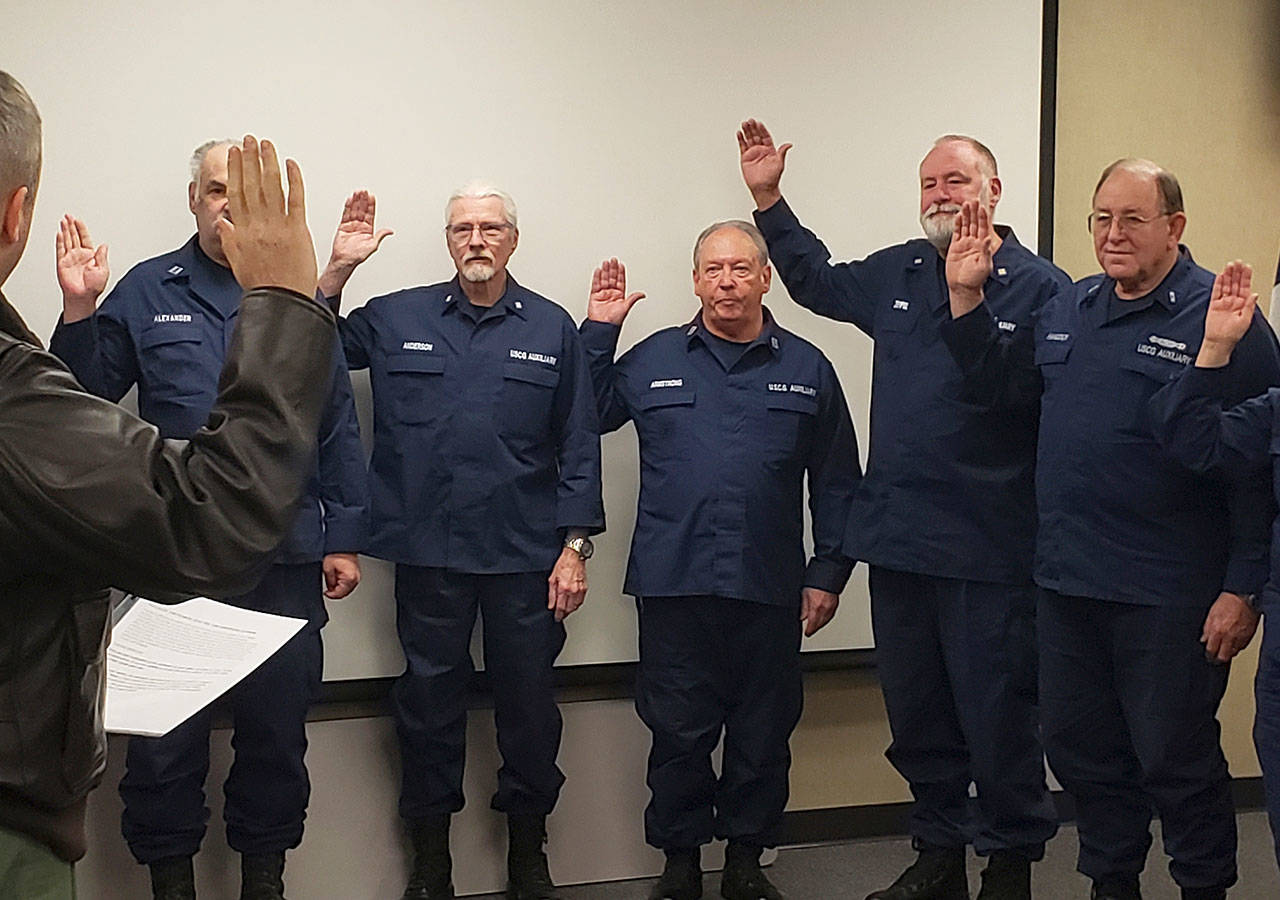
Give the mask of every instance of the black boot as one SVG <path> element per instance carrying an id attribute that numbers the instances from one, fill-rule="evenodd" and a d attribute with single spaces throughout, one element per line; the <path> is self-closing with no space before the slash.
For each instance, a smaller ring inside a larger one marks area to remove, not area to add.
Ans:
<path id="1" fill-rule="evenodd" d="M 455 896 L 451 880 L 451 860 L 449 844 L 450 815 L 446 814 L 409 820 L 408 827 L 414 850 L 414 857 L 412 871 L 401 900 L 454 900 Z"/>
<path id="2" fill-rule="evenodd" d="M 545 816 L 534 814 L 508 814 L 508 900 L 561 900 L 550 877 L 544 846 L 546 841 Z"/>
<path id="3" fill-rule="evenodd" d="M 981 876 L 982 883 L 977 900 L 1031 900 L 1031 859 L 1017 851 L 1003 850 L 993 852 Z"/>
<path id="4" fill-rule="evenodd" d="M 195 896 L 193 861 L 191 856 L 175 856 L 159 860 L 149 865 L 153 896 L 154 900 L 194 900 Z"/>
<path id="5" fill-rule="evenodd" d="M 700 848 L 666 851 L 666 860 L 662 876 L 649 894 L 648 900 L 699 900 L 702 896 L 702 872 L 700 862 Z"/>
<path id="6" fill-rule="evenodd" d="M 1095 880 L 1091 890 L 1091 900 L 1142 900 L 1139 884 L 1139 879 L 1137 875 L 1119 876 Z"/>
<path id="7" fill-rule="evenodd" d="M 1227 889 L 1222 887 L 1201 887 L 1197 888 L 1181 888 L 1181 894 L 1182 900 L 1225 900 L 1227 893 Z"/>
<path id="8" fill-rule="evenodd" d="M 761 847 L 731 841 L 726 847 L 724 868 L 722 876 L 721 895 L 728 900 L 784 900 L 783 896 L 775 886 L 771 884 L 759 866 Z"/>
<path id="9" fill-rule="evenodd" d="M 919 849 L 917 860 L 903 872 L 895 882 L 887 888 L 868 895 L 867 900 L 969 900 L 964 848 L 943 849 L 933 848 Z"/>
<path id="10" fill-rule="evenodd" d="M 242 874 L 242 884 L 240 900 L 284 900 L 283 872 L 285 863 L 285 851 L 263 853 L 250 853 L 242 854 L 241 862 Z"/>

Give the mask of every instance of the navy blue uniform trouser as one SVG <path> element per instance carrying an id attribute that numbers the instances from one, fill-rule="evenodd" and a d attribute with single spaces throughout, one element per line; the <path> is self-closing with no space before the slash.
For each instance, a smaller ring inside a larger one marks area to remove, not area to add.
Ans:
<path id="1" fill-rule="evenodd" d="M 321 630 L 328 617 L 323 604 L 321 563 L 273 566 L 252 592 L 223 601 L 247 609 L 306 619 L 308 624 L 214 706 L 204 709 L 162 738 L 132 737 L 128 744 L 126 771 L 119 788 L 124 804 L 121 830 L 135 858 L 144 865 L 171 856 L 195 855 L 203 838 L 210 813 L 205 804 L 204 786 L 209 766 L 209 740 L 215 708 L 227 708 L 232 716 L 234 761 L 223 787 L 227 840 L 232 849 L 242 853 L 266 853 L 295 848 L 301 841 L 310 785 L 304 759 L 306 748 L 306 715 L 321 683 L 323 659 Z"/>
<path id="2" fill-rule="evenodd" d="M 914 799 L 909 825 L 915 848 L 956 848 L 971 843 L 979 855 L 1010 848 L 1038 860 L 1058 823 L 1047 785 L 1037 722 L 1035 588 L 911 574 L 872 566 L 869 581 L 876 660 L 893 740 L 885 755 L 910 786 Z M 976 804 L 968 796 L 971 782 L 976 788 Z"/>
<path id="3" fill-rule="evenodd" d="M 1042 725 L 1050 767 L 1076 803 L 1079 840 L 1078 870 L 1093 879 L 1140 874 L 1151 843 L 1150 826 L 1153 804 L 1159 815 L 1172 878 L 1183 888 L 1231 886 L 1236 880 L 1236 821 L 1216 714 L 1226 687 L 1229 666 L 1207 662 L 1200 638 L 1207 609 L 1133 605 L 1065 595 L 1042 589 L 1039 604 Z"/>
<path id="4" fill-rule="evenodd" d="M 482 575 L 399 564 L 396 569 L 397 628 L 407 667 L 394 686 L 393 703 L 402 760 L 401 816 L 410 819 L 455 812 L 463 807 L 467 685 L 474 670 L 469 645 L 478 609 L 482 615 L 485 667 L 492 688 L 498 747 L 503 760 L 492 808 L 511 814 L 550 814 L 565 778 L 556 764 L 563 722 L 554 698 L 553 665 L 565 642 L 565 628 L 547 608 L 547 572 Z"/>
<path id="5" fill-rule="evenodd" d="M 1269 605 L 1265 611 L 1263 622 L 1263 639 L 1255 682 L 1255 698 L 1256 714 L 1253 734 L 1255 745 L 1263 773 L 1267 809 L 1276 846 L 1277 861 L 1280 865 L 1280 607 Z"/>
<path id="6" fill-rule="evenodd" d="M 789 738 L 801 714 L 803 694 L 799 662 L 800 631 L 799 609 L 712 596 L 644 598 L 638 602 L 640 644 L 636 704 L 640 717 L 652 733 L 647 782 L 653 795 L 645 813 L 646 841 L 665 851 L 698 847 L 716 837 L 762 846 L 774 846 L 788 796 Z M 714 773 L 711 757 L 723 733 L 724 743 L 720 778 Z"/>

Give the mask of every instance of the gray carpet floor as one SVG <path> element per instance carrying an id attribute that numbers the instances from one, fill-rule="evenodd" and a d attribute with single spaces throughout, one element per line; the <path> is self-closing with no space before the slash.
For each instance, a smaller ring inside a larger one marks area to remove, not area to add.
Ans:
<path id="1" fill-rule="evenodd" d="M 841 898 L 860 900 L 869 892 L 885 887 L 915 858 L 908 839 L 879 839 L 783 849 L 768 871 L 770 878 L 790 900 L 823 900 Z M 1280 880 L 1265 812 L 1249 812 L 1238 815 L 1240 838 L 1238 861 L 1241 881 L 1230 893 L 1231 900 L 1280 900 Z M 1076 834 L 1073 826 L 1064 826 L 1047 848 L 1045 860 L 1033 869 L 1033 892 L 1036 900 L 1083 900 L 1089 896 L 1089 880 L 1075 872 Z M 564 900 L 644 900 L 653 882 L 649 879 L 562 888 Z M 1159 823 L 1154 826 L 1155 840 L 1142 881 L 1145 900 L 1177 900 L 1179 894 L 1167 872 L 1167 861 L 1160 848 Z M 707 873 L 704 879 L 704 896 L 710 900 L 719 897 L 719 873 Z M 969 865 L 971 891 L 976 895 L 982 861 L 971 855 Z"/>

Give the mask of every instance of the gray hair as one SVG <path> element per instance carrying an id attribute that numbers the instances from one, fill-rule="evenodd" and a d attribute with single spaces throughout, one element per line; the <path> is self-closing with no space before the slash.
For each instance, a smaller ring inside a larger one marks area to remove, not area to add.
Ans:
<path id="1" fill-rule="evenodd" d="M 514 228 L 518 228 L 516 203 L 508 193 L 489 183 L 477 180 L 473 180 L 454 191 L 447 201 L 444 210 L 445 225 L 449 226 L 451 209 L 455 201 L 463 199 L 483 199 L 491 197 L 497 198 L 501 201 L 505 220 Z"/>
<path id="2" fill-rule="evenodd" d="M 942 135 L 934 141 L 931 149 L 946 143 L 961 143 L 966 145 L 976 152 L 980 161 L 979 165 L 985 177 L 989 178 L 998 176 L 998 171 L 996 159 L 992 151 L 984 144 L 971 136 L 953 133 Z"/>
<path id="3" fill-rule="evenodd" d="M 36 106 L 22 85 L 6 72 L 0 70 L 0 200 L 6 199 L 16 190 L 24 186 L 28 187 L 27 208 L 33 203 L 39 180 L 42 162 L 41 120 Z"/>
<path id="4" fill-rule="evenodd" d="M 207 140 L 201 144 L 193 151 L 189 161 L 190 179 L 192 183 L 198 183 L 200 174 L 205 158 L 212 149 L 222 146 L 238 146 L 242 142 L 233 138 Z"/>
<path id="5" fill-rule="evenodd" d="M 700 251 L 704 241 L 717 231 L 728 228 L 737 230 L 747 235 L 756 247 L 759 264 L 763 266 L 768 264 L 768 248 L 766 240 L 758 228 L 753 224 L 744 220 L 724 220 L 713 223 L 702 231 L 696 240 L 693 250 L 693 261 L 694 269 L 698 269 L 699 263 Z"/>
<path id="6" fill-rule="evenodd" d="M 1171 214 L 1185 211 L 1181 187 L 1175 175 L 1150 160 L 1130 157 L 1116 160 L 1104 169 L 1094 189 L 1092 200 L 1096 200 L 1096 196 L 1103 185 L 1115 171 L 1124 171 L 1150 178 L 1155 182 L 1162 206 L 1161 214 Z"/>

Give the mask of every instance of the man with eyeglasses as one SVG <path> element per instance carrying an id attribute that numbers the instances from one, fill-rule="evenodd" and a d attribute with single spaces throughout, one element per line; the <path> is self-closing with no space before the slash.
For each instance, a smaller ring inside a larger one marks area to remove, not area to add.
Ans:
<path id="1" fill-rule="evenodd" d="M 992 267 L 990 218 L 977 204 L 964 204 L 948 256 L 947 276 L 953 317 L 948 336 L 975 392 L 1005 409 L 1040 407 L 1037 471 L 1041 731 L 1051 767 L 1076 804 L 1080 847 L 1077 868 L 1093 880 L 1093 898 L 1117 900 L 1140 897 L 1139 879 L 1149 847 L 1152 806 L 1159 812 L 1170 871 L 1186 899 L 1221 899 L 1236 879 L 1234 810 L 1216 713 L 1227 684 L 1228 662 L 1250 641 L 1258 622 L 1253 599 L 1267 581 L 1269 525 L 1275 511 L 1265 473 L 1229 482 L 1196 474 L 1162 450 L 1153 433 L 1152 397 L 1194 362 L 1201 342 L 1214 275 L 1196 264 L 1180 241 L 1187 219 L 1175 176 L 1146 160 L 1122 159 L 1105 168 L 1095 189 L 1089 223 L 1102 272 L 1063 290 L 1044 310 L 1037 326 L 1034 361 L 1022 357 L 1002 335 L 984 300 L 984 283 Z M 1280 346 L 1259 313 L 1220 376 L 1223 403 L 1234 404 L 1280 383 Z"/>
<path id="2" fill-rule="evenodd" d="M 936 141 L 919 164 L 919 219 L 925 236 L 882 249 L 859 261 L 833 263 L 827 247 L 800 222 L 779 190 L 789 143 L 777 148 L 762 122 L 747 120 L 738 135 L 742 175 L 757 207 L 754 217 L 791 297 L 817 314 L 853 324 L 874 340 L 869 456 L 844 537 L 844 553 L 867 562 L 878 670 L 893 740 L 885 756 L 909 783 L 914 800 L 908 825 L 918 857 L 891 885 L 870 895 L 873 900 L 946 900 L 967 895 L 966 844 L 987 858 L 981 900 L 1030 898 L 1032 866 L 1057 828 L 1037 728 L 1033 581 L 1035 413 L 992 410 L 969 396 L 942 329 L 949 317 L 944 272 L 954 219 L 961 201 L 975 200 L 993 215 L 1003 190 L 992 151 L 971 136 L 945 135 Z M 1068 277 L 1019 243 L 1011 228 L 999 226 L 994 268 L 986 285 L 1000 329 L 1028 348 L 1036 313 Z"/>
<path id="3" fill-rule="evenodd" d="M 544 853 L 545 823 L 565 778 L 556 764 L 562 725 L 553 690 L 552 668 L 566 638 L 562 620 L 582 604 L 587 589 L 585 563 L 593 551 L 589 535 L 603 530 L 597 414 L 587 362 L 573 321 L 561 307 L 518 284 L 506 268 L 519 240 L 515 203 L 504 191 L 475 182 L 453 193 L 445 207 L 445 239 L 457 271 L 453 280 L 375 298 L 340 322 L 350 368 L 369 368 L 374 404 L 374 447 L 370 463 L 373 521 L 368 553 L 396 563 L 397 628 L 407 665 L 392 694 L 404 770 L 399 807 L 413 841 L 415 857 L 404 900 L 452 899 L 449 816 L 462 808 L 467 688 L 473 669 L 468 647 L 478 609 L 483 617 L 485 666 L 493 692 L 498 743 L 503 759 L 492 807 L 508 816 L 508 897 L 520 900 L 556 898 Z M 374 230 L 375 198 L 361 190 L 346 205 L 319 288 L 338 311 L 342 286 L 389 232 Z"/>

